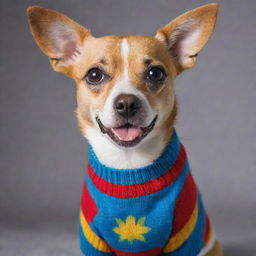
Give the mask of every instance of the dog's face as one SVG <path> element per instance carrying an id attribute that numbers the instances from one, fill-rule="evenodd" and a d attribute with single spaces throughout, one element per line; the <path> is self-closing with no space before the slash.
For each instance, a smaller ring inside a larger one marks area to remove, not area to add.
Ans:
<path id="1" fill-rule="evenodd" d="M 118 146 L 127 148 L 136 146 L 155 135 L 162 130 L 165 125 L 167 119 L 175 119 L 173 114 L 175 101 L 173 87 L 173 80 L 177 72 L 175 67 L 175 63 L 169 56 L 166 47 L 158 40 L 152 37 L 134 36 L 123 37 L 110 36 L 101 38 L 89 38 L 84 45 L 84 54 L 74 67 L 73 72 L 77 82 L 77 98 L 78 106 L 77 110 L 78 118 L 82 130 L 86 135 L 87 125 L 97 130 Z"/>
<path id="2" fill-rule="evenodd" d="M 206 43 L 214 28 L 217 10 L 217 6 L 213 3 L 193 10 L 182 15 L 158 30 L 156 37 L 142 36 L 108 36 L 96 38 L 91 35 L 90 31 L 61 14 L 41 7 L 31 7 L 28 12 L 30 24 L 34 38 L 41 49 L 50 59 L 51 64 L 56 71 L 60 71 L 73 78 L 77 85 L 77 115 L 80 128 L 83 134 L 91 141 L 96 139 L 111 143 L 120 148 L 140 147 L 145 141 L 160 138 L 164 141 L 169 141 L 176 114 L 176 103 L 173 82 L 175 78 L 181 71 L 194 65 L 197 55 Z"/>

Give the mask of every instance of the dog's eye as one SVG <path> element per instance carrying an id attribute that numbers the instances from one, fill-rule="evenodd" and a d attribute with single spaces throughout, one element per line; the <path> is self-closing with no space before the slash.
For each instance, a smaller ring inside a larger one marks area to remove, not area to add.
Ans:
<path id="1" fill-rule="evenodd" d="M 152 82 L 155 83 L 162 82 L 165 78 L 166 75 L 164 71 L 161 67 L 153 67 L 151 68 L 147 71 L 146 78 Z"/>
<path id="2" fill-rule="evenodd" d="M 105 76 L 103 72 L 98 68 L 93 68 L 89 70 L 86 75 L 85 78 L 88 84 L 96 85 L 100 83 L 104 80 Z"/>

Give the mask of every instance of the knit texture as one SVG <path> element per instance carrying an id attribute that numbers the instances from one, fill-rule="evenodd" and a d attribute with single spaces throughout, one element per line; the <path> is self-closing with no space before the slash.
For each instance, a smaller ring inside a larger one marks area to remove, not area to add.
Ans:
<path id="1" fill-rule="evenodd" d="M 174 131 L 170 142 L 161 156 L 151 165 L 136 169 L 115 169 L 107 167 L 99 161 L 92 148 L 89 146 L 89 158 L 88 169 L 82 193 L 80 216 L 80 243 L 82 252 L 87 256 L 115 255 L 120 256 L 152 256 L 159 255 L 182 256 L 196 256 L 208 241 L 211 231 L 210 223 L 203 206 L 201 195 L 195 183 L 190 170 L 184 147 L 180 142 L 177 135 Z"/>

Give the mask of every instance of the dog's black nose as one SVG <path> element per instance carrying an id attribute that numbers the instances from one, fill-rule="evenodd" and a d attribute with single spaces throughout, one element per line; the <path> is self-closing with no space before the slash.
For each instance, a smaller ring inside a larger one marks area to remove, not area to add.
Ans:
<path id="1" fill-rule="evenodd" d="M 135 95 L 127 94 L 121 94 L 115 99 L 114 106 L 116 112 L 123 117 L 128 118 L 132 117 L 133 116 L 137 113 L 141 106 L 141 101 Z"/>

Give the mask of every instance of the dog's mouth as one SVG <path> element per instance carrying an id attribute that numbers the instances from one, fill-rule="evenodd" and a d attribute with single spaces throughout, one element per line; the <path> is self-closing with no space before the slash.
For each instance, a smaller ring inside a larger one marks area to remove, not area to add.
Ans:
<path id="1" fill-rule="evenodd" d="M 99 126 L 102 133 L 106 134 L 115 142 L 120 146 L 127 147 L 131 147 L 136 145 L 144 139 L 153 129 L 155 125 L 157 118 L 157 114 L 149 125 L 145 127 L 141 127 L 135 126 L 129 123 L 126 123 L 126 124 L 119 127 L 112 128 L 108 128 L 104 126 L 99 117 L 96 117 L 96 120 Z"/>

